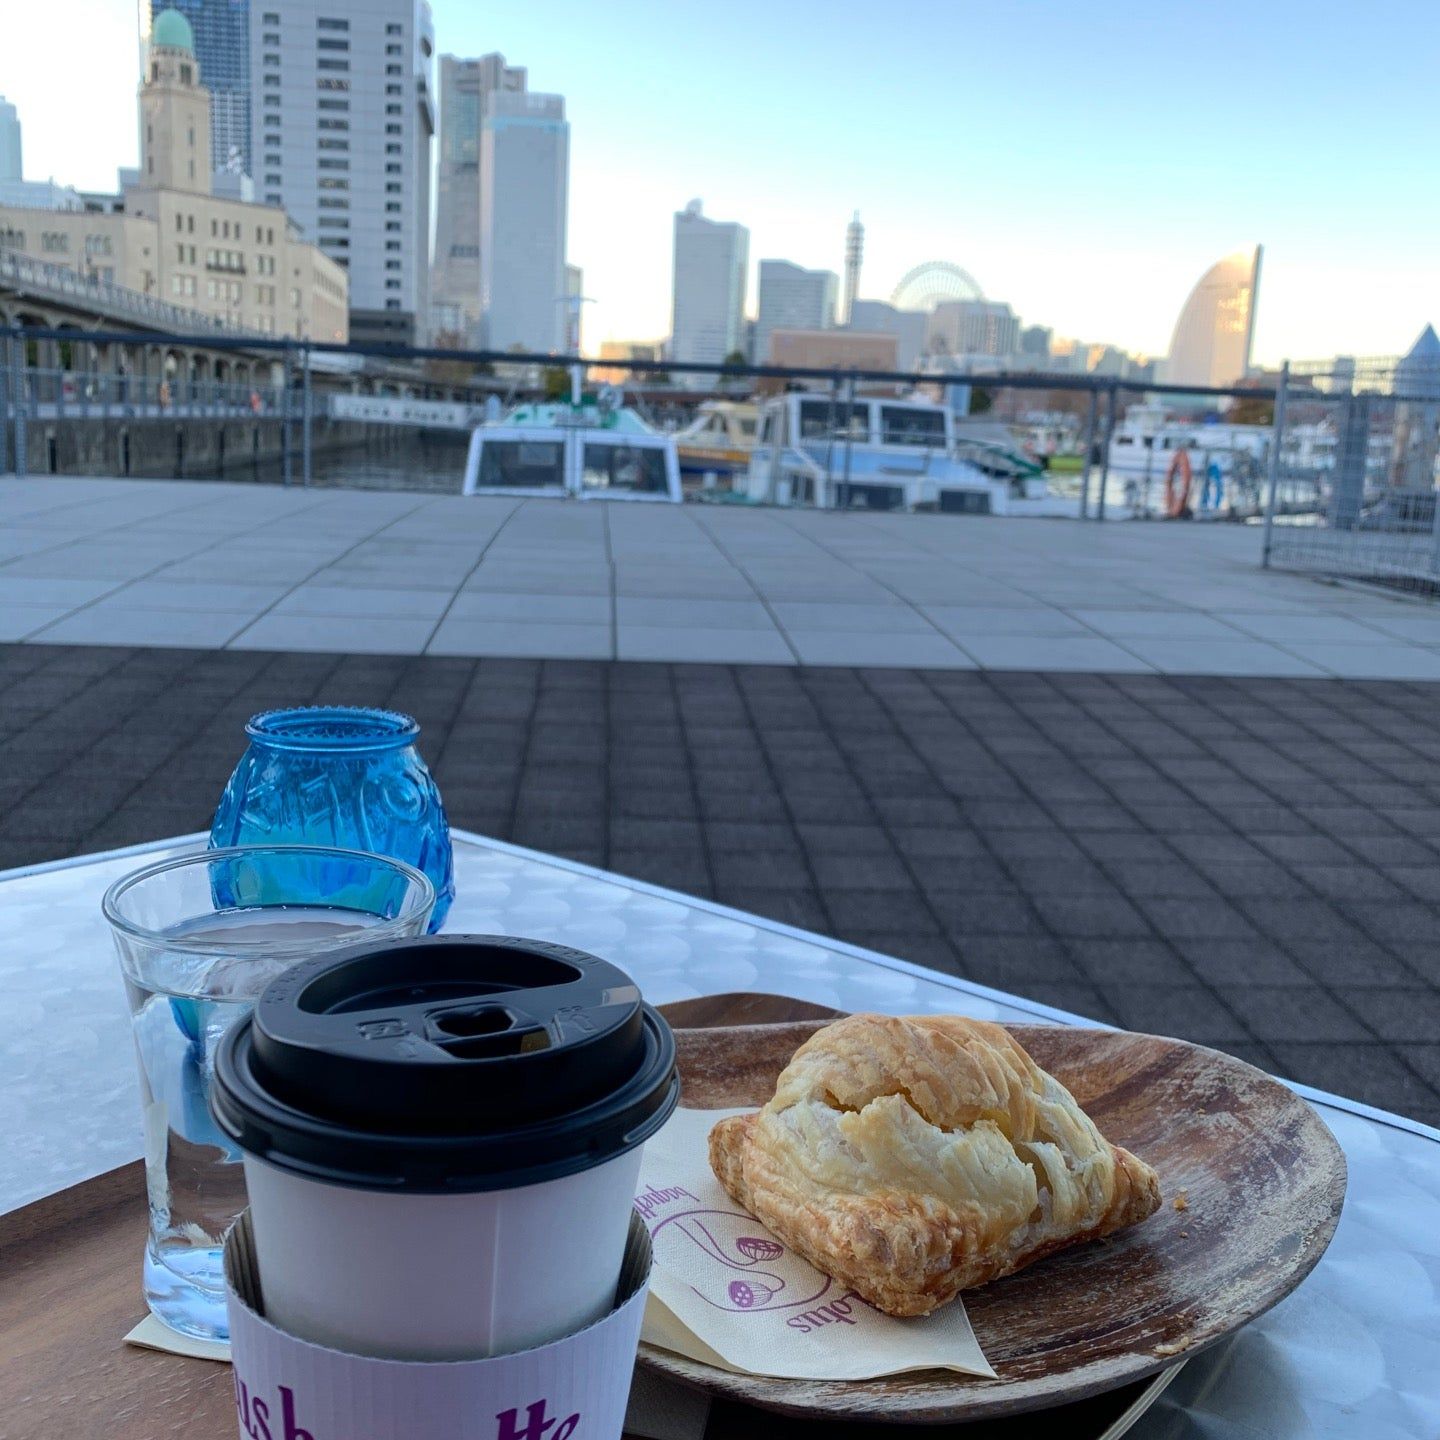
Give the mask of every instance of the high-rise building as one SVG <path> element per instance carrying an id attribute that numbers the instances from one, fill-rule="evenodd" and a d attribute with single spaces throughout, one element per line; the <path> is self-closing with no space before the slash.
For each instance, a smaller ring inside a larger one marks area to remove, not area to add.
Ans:
<path id="1" fill-rule="evenodd" d="M 926 312 L 902 310 L 885 301 L 855 299 L 850 308 L 851 317 L 847 328 L 857 332 L 895 335 L 897 344 L 896 365 L 902 372 L 912 372 L 918 367 L 924 348 L 927 317 Z"/>
<path id="2" fill-rule="evenodd" d="M 23 180 L 22 138 L 21 126 L 15 106 L 0 96 L 0 182 Z"/>
<path id="3" fill-rule="evenodd" d="M 502 55 L 492 54 L 476 59 L 463 59 L 450 55 L 440 56 L 439 147 L 435 244 L 431 286 L 432 330 L 462 335 L 468 343 L 479 344 L 480 300 L 480 161 L 481 127 L 487 96 L 497 91 L 526 91 L 526 69 L 506 65 Z"/>
<path id="4" fill-rule="evenodd" d="M 499 89 L 489 94 L 481 119 L 480 168 L 480 288 L 482 345 L 491 349 L 557 354 L 564 349 L 568 300 L 566 283 L 569 129 L 562 96 Z"/>
<path id="5" fill-rule="evenodd" d="M 1165 382 L 1178 385 L 1227 386 L 1245 377 L 1249 370 L 1263 247 L 1257 245 L 1253 251 L 1239 251 L 1222 259 L 1208 269 L 1191 292 L 1177 320 L 1164 370 Z"/>
<path id="6" fill-rule="evenodd" d="M 833 272 L 822 270 L 807 270 L 788 261 L 768 259 L 758 262 L 758 313 L 752 350 L 757 364 L 770 363 L 770 338 L 775 329 L 820 330 L 833 327 L 839 280 Z"/>
<path id="7" fill-rule="evenodd" d="M 1032 325 L 1021 330 L 1019 345 L 1019 353 L 1025 357 L 1044 360 L 1050 356 L 1053 333 L 1051 328 L 1038 325 Z"/>
<path id="8" fill-rule="evenodd" d="M 1020 338 L 1020 321 L 1007 303 L 981 300 L 940 301 L 930 313 L 926 334 L 927 349 L 936 354 L 1005 357 L 1016 353 Z"/>
<path id="9" fill-rule="evenodd" d="M 344 271 L 301 237 L 283 211 L 227 192 L 210 169 L 210 100 L 190 23 L 178 10 L 159 11 L 151 30 L 139 96 L 141 166 L 127 175 L 122 195 L 80 195 L 53 185 L 29 187 L 56 193 L 32 198 L 47 209 L 0 207 L 0 244 L 47 263 L 167 301 L 230 326 L 272 335 L 341 342 L 347 338 L 347 289 Z"/>
<path id="10" fill-rule="evenodd" d="M 749 231 L 738 223 L 713 221 L 704 217 L 701 200 L 692 200 L 674 219 L 672 321 L 669 358 L 677 362 L 718 364 L 741 347 L 749 251 Z M 712 382 L 708 376 L 681 375 L 678 382 L 702 388 Z"/>
<path id="11" fill-rule="evenodd" d="M 858 297 L 860 277 L 863 262 L 864 230 L 857 210 L 846 230 L 844 271 L 845 279 L 841 324 L 853 325 L 852 311 Z"/>
<path id="12" fill-rule="evenodd" d="M 195 40 L 195 53 L 211 96 L 211 132 L 209 166 L 213 171 L 234 170 L 251 175 L 250 0 L 138 0 L 142 63 L 155 17 L 168 8 L 176 8 L 190 22 Z"/>
<path id="13" fill-rule="evenodd" d="M 251 0 L 252 157 L 257 194 L 266 203 L 283 207 L 349 275 L 352 340 L 410 344 L 425 337 L 430 318 L 430 155 L 434 131 L 433 24 L 428 0 Z"/>

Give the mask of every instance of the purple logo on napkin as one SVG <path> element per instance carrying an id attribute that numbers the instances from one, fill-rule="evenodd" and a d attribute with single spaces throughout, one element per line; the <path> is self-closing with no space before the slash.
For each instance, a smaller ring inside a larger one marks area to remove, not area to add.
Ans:
<path id="1" fill-rule="evenodd" d="M 668 1255 L 699 1297 L 716 1308 L 734 1312 L 762 1312 L 809 1306 L 825 1295 L 834 1284 L 772 1238 L 754 1234 L 755 1221 L 744 1213 L 696 1208 L 663 1218 L 652 1229 L 652 1240 L 662 1261 Z"/>

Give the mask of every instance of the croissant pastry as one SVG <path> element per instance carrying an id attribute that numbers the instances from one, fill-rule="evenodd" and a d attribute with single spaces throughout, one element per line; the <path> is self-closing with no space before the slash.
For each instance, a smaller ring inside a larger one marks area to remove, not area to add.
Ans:
<path id="1" fill-rule="evenodd" d="M 827 1026 L 800 1047 L 778 1079 L 775 1095 L 757 1114 L 725 1118 L 709 1134 L 710 1166 L 729 1195 L 795 1251 L 886 1313 L 898 1316 L 926 1315 L 962 1291 L 1005 1276 L 1061 1248 L 1115 1232 L 1149 1217 L 1159 1206 L 1158 1177 L 1140 1158 L 1106 1141 L 1063 1085 L 1040 1068 L 1002 1026 L 951 1016 L 891 1017 L 862 1013 Z"/>

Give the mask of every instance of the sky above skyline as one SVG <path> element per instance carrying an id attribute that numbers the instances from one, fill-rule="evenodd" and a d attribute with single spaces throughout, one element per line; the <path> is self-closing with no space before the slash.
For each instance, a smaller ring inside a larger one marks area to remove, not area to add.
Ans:
<path id="1" fill-rule="evenodd" d="M 1257 361 L 1401 351 L 1440 313 L 1440 192 L 1433 182 L 1440 124 L 1432 93 L 1440 30 L 1432 0 L 1380 0 L 1366 8 L 1337 0 L 1093 5 L 1031 0 L 984 7 L 961 0 L 785 0 L 676 7 L 672 0 L 551 0 L 550 5 L 434 0 L 437 49 L 469 57 L 497 50 L 529 70 L 530 89 L 564 94 L 571 126 L 570 259 L 585 269 L 587 350 L 607 338 L 651 339 L 668 333 L 673 212 L 701 196 L 707 215 L 748 225 L 751 255 L 841 271 L 845 223 L 858 208 L 867 229 L 861 295 L 884 299 L 907 268 L 930 258 L 962 264 L 989 296 L 1063 335 L 1163 354 L 1182 303 L 1200 274 L 1222 254 L 1260 242 L 1266 246 L 1256 329 Z M 135 163 L 136 7 L 134 0 L 56 0 L 53 5 L 8 5 L 0 27 L 0 92 L 21 110 L 27 178 L 113 189 L 116 167 Z M 36 55 L 53 54 L 57 12 L 72 43 L 62 86 Z"/>

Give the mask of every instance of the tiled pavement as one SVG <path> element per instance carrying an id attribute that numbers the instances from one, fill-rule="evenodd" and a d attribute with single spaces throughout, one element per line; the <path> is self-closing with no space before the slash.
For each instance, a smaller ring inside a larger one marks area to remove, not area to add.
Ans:
<path id="1" fill-rule="evenodd" d="M 31 646 L 0 647 L 0 867 L 201 829 L 240 748 L 245 717 L 273 703 L 388 703 L 416 713 L 454 823 L 749 909 L 1108 1020 L 1211 1042 L 1279 1072 L 1440 1124 L 1440 690 L 1418 683 L 939 670 L 791 668 Z"/>
<path id="2" fill-rule="evenodd" d="M 44 478 L 0 483 L 0 640 L 329 652 L 1058 671 L 1440 679 L 1440 609 L 1261 569 L 1257 527 L 838 513 L 698 505 L 674 506 L 305 489 L 210 482 Z"/>

